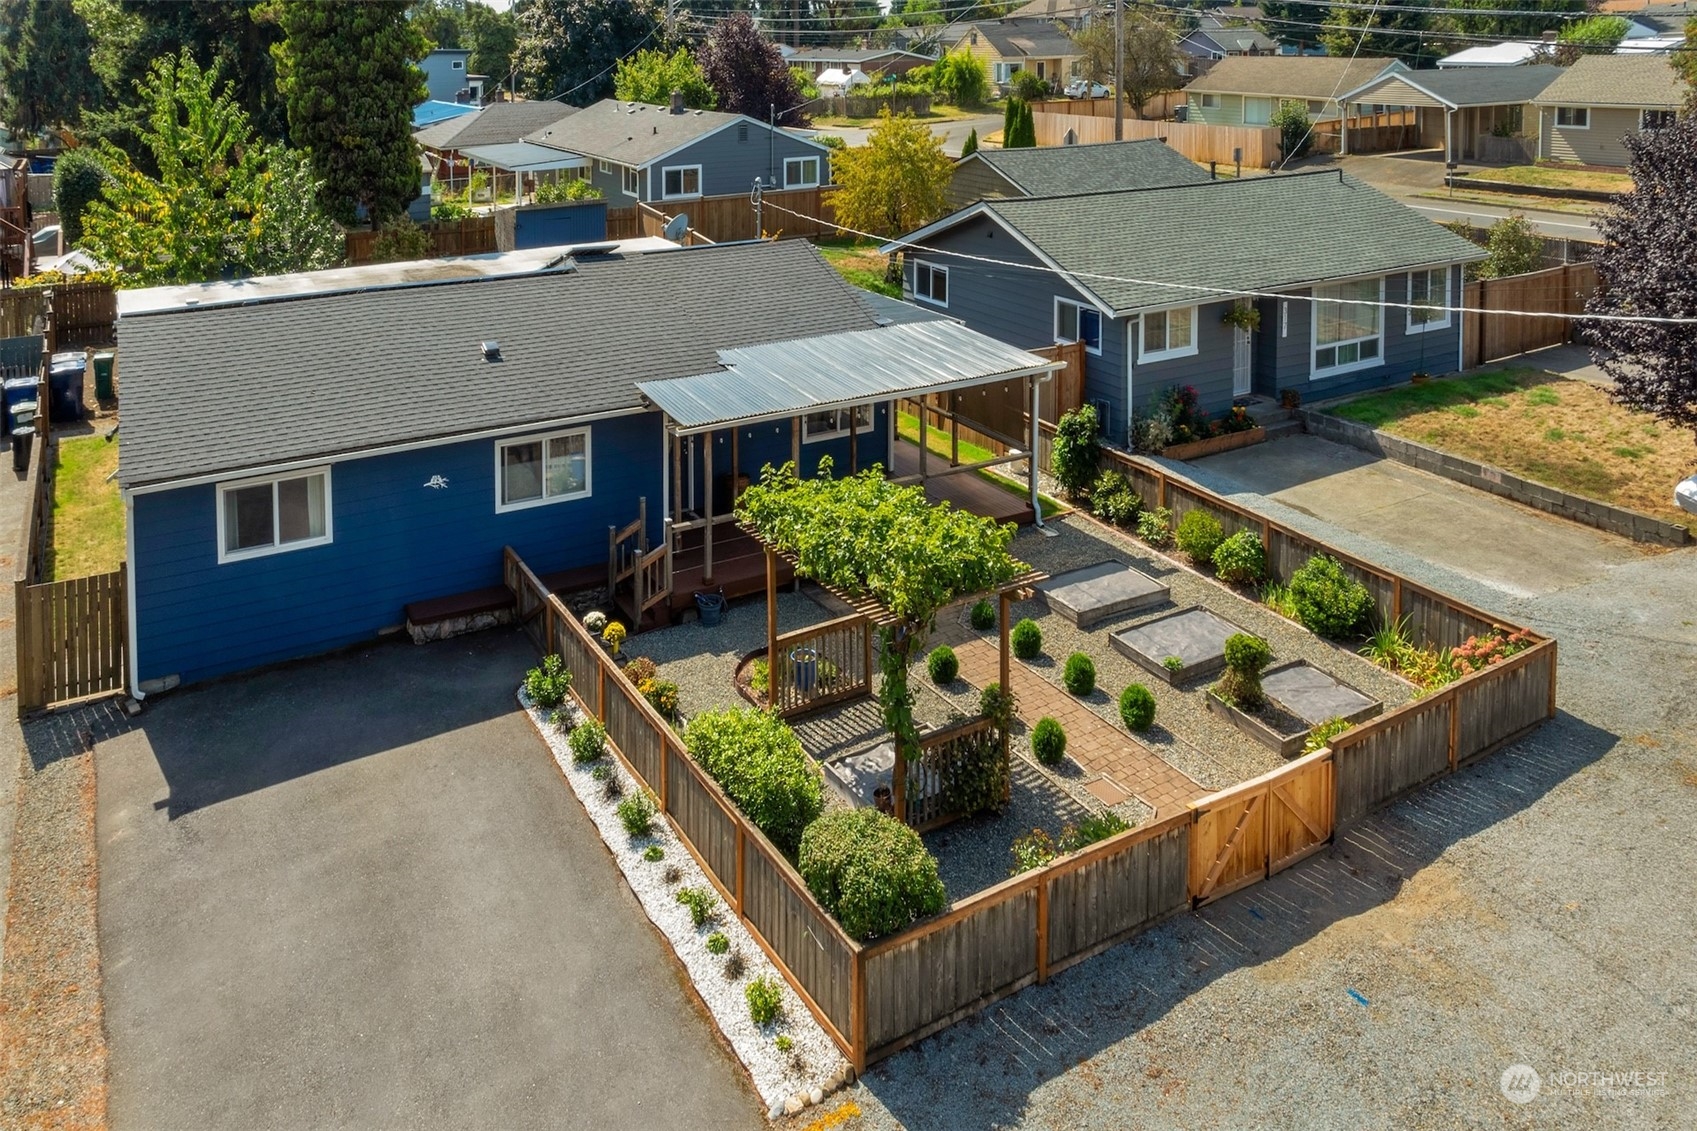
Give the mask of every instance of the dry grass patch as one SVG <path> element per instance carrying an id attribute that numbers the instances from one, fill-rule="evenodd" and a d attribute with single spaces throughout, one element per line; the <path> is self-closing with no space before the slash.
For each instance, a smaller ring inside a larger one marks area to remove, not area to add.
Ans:
<path id="1" fill-rule="evenodd" d="M 1619 193 L 1632 191 L 1633 181 L 1628 174 L 1581 168 L 1569 168 L 1547 165 L 1523 165 L 1483 170 L 1472 175 L 1482 181 L 1492 181 L 1544 188 L 1558 188 Z"/>
<path id="2" fill-rule="evenodd" d="M 1512 368 L 1372 394 L 1328 410 L 1336 415 L 1490 465 L 1567 492 L 1685 525 L 1691 519 L 1673 503 L 1673 487 L 1697 467 L 1697 451 L 1691 435 L 1614 403 L 1606 389 L 1529 368 Z"/>
<path id="3" fill-rule="evenodd" d="M 855 238 L 832 238 L 813 241 L 826 259 L 851 285 L 891 297 L 901 298 L 901 286 L 887 281 L 888 257 L 879 252 L 877 244 Z"/>

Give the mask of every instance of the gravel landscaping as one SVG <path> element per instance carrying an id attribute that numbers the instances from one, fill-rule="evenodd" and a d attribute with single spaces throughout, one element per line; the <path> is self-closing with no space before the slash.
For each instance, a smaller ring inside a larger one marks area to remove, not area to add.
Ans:
<path id="1" fill-rule="evenodd" d="M 663 819 L 656 816 L 649 836 L 633 837 L 626 831 L 617 812 L 620 798 L 635 795 L 639 786 L 610 753 L 588 765 L 573 762 L 565 731 L 549 720 L 552 713 L 534 707 L 521 688 L 518 700 L 550 749 L 561 772 L 596 827 L 648 917 L 666 938 L 726 1041 L 745 1066 L 773 1118 L 815 1104 L 844 1083 L 850 1072 L 847 1061 L 741 924 L 721 903 L 711 921 L 697 928 L 688 909 L 675 899 L 678 892 L 687 888 L 712 890 L 705 874 Z M 744 989 L 755 979 L 769 976 L 781 987 L 783 1006 L 778 1020 L 760 1026 L 752 1020 Z M 729 939 L 729 952 L 718 956 L 709 950 L 709 938 L 720 932 Z M 609 796 L 606 781 L 595 778 L 598 767 L 619 784 L 619 796 Z M 726 967 L 731 956 L 740 956 L 745 969 L 733 978 Z M 583 721 L 582 712 L 571 704 L 568 711 L 576 722 Z M 657 846 L 662 858 L 650 861 L 644 854 Z M 787 1037 L 788 1051 L 778 1049 L 779 1039 Z"/>

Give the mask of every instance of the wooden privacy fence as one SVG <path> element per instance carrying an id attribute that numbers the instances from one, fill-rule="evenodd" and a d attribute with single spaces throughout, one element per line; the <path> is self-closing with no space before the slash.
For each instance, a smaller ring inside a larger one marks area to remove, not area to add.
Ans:
<path id="1" fill-rule="evenodd" d="M 491 253 L 499 250 L 496 218 L 486 215 L 455 221 L 429 224 L 421 227 L 427 238 L 425 258 Z M 375 244 L 382 233 L 377 231 L 350 231 L 345 234 L 348 265 L 357 266 L 374 262 Z"/>
<path id="2" fill-rule="evenodd" d="M 1276 127 L 1244 126 L 1216 126 L 1203 124 L 1128 119 L 1123 122 L 1125 140 L 1158 138 L 1189 159 L 1202 163 L 1213 161 L 1230 166 L 1236 159 L 1233 154 L 1241 150 L 1241 164 L 1247 168 L 1269 168 L 1280 159 L 1279 131 Z M 1114 120 L 1110 117 L 1093 117 L 1054 113 L 1033 113 L 1038 146 L 1064 145 L 1070 130 L 1073 144 L 1094 144 L 1114 141 Z"/>
<path id="3" fill-rule="evenodd" d="M 1514 311 L 1570 315 L 1582 313 L 1587 300 L 1598 284 L 1595 263 L 1573 263 L 1525 274 L 1469 282 L 1464 288 L 1464 368 L 1472 368 L 1484 363 L 1567 342 L 1573 337 L 1577 321 L 1568 317 L 1529 317 L 1493 312 Z"/>
<path id="4" fill-rule="evenodd" d="M 815 901 L 792 866 L 689 759 L 679 740 L 569 612 L 508 548 L 503 571 L 523 624 L 543 651 L 559 653 L 574 677 L 572 693 L 587 713 L 603 720 L 620 759 L 660 798 L 660 809 L 739 918 L 857 1070 L 1142 931 L 1159 920 L 1267 878 L 1323 848 L 1343 828 L 1373 809 L 1528 732 L 1555 712 L 1557 644 L 1538 637 L 1529 649 L 1345 732 L 1328 748 L 1192 803 L 1185 812 L 1125 832 L 956 902 L 947 912 L 884 939 L 857 943 Z M 1381 618 L 1405 619 L 1412 637 L 1431 646 L 1452 647 L 1474 635 L 1516 627 L 1239 506 L 1142 458 L 1110 450 L 1108 457 L 1150 505 L 1211 512 L 1227 532 L 1256 530 L 1268 548 L 1269 573 L 1281 581 L 1316 552 L 1333 556 L 1372 593 Z M 908 767 L 917 797 L 934 791 L 923 755 Z M 977 736 L 970 724 L 931 736 L 939 749 Z"/>
<path id="5" fill-rule="evenodd" d="M 623 209 L 609 209 L 607 237 L 612 240 L 663 236 L 666 223 L 679 213 L 688 217 L 687 244 L 715 243 L 762 238 L 828 237 L 838 235 L 830 200 L 836 189 L 832 186 L 804 189 L 764 191 L 764 210 L 757 227 L 755 207 L 750 193 L 705 197 L 684 201 L 669 201 L 670 214 L 646 203 Z"/>
<path id="6" fill-rule="evenodd" d="M 1112 120 L 1115 114 L 1115 97 L 1071 99 L 1059 98 L 1032 101 L 1030 105 L 1033 113 L 1053 113 L 1086 117 L 1102 117 Z M 1127 121 L 1142 119 L 1158 121 L 1171 118 L 1175 108 L 1186 103 L 1186 94 L 1182 90 L 1153 94 L 1138 108 L 1133 108 L 1127 99 L 1125 117 Z"/>
<path id="7" fill-rule="evenodd" d="M 113 344 L 115 340 L 118 311 L 116 291 L 112 285 L 103 283 L 58 284 L 50 288 L 48 334 L 50 350 L 72 349 Z"/>

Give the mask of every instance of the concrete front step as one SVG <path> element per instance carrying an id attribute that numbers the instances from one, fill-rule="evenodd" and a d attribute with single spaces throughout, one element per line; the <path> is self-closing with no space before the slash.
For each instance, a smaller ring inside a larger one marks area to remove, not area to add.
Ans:
<path id="1" fill-rule="evenodd" d="M 1302 423 L 1294 419 L 1286 419 L 1275 423 L 1265 425 L 1266 440 L 1270 441 L 1287 436 L 1303 434 L 1304 429 Z"/>

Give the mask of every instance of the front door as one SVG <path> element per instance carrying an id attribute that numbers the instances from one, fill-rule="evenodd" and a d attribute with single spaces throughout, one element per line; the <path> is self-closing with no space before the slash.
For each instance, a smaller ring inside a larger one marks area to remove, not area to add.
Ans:
<path id="1" fill-rule="evenodd" d="M 1234 328 L 1233 366 L 1233 397 L 1247 396 L 1251 391 L 1252 365 L 1251 330 L 1244 328 Z"/>

